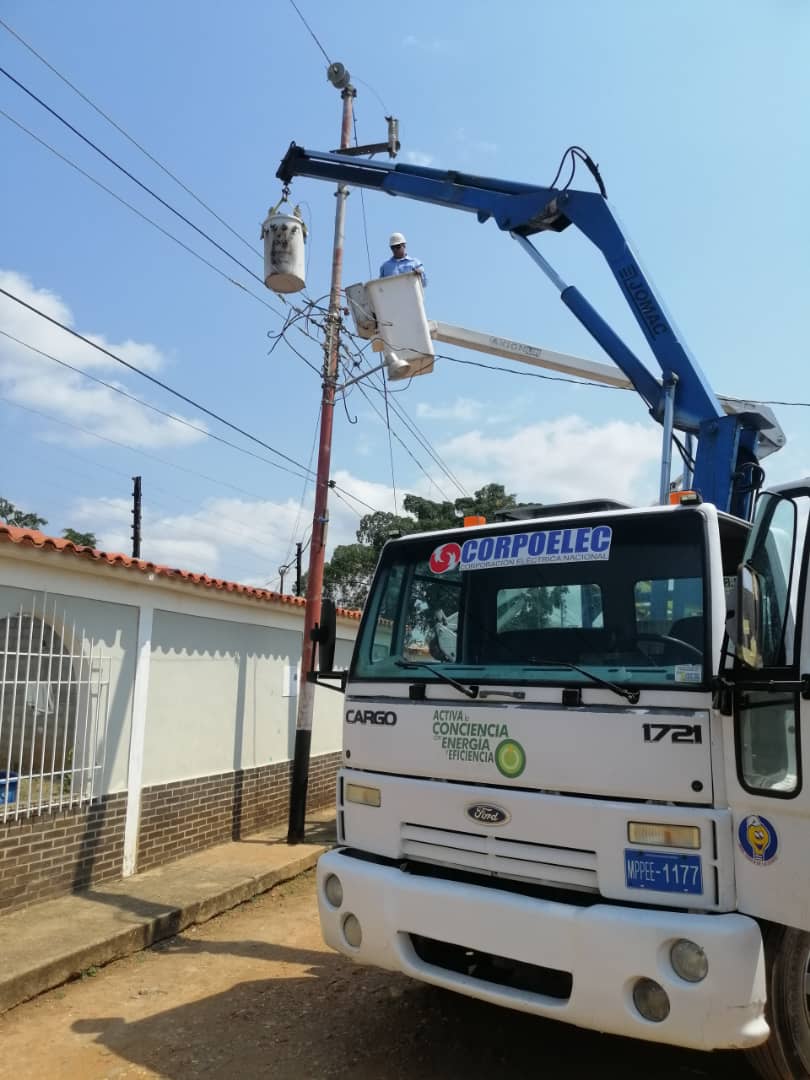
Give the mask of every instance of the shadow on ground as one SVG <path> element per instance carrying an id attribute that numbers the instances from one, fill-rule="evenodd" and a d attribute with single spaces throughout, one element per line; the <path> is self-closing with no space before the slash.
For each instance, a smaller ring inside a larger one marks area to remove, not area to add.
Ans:
<path id="1" fill-rule="evenodd" d="M 229 990 L 131 1023 L 116 1017 L 75 1021 L 74 1032 L 96 1034 L 96 1041 L 119 1058 L 171 1080 L 192 1080 L 197 1077 L 287 1080 L 314 1080 L 349 1077 L 353 1080 L 490 1080 L 528 1078 L 579 1079 L 653 1077 L 657 1080 L 753 1080 L 741 1054 L 708 1055 L 603 1036 L 480 1003 L 418 984 L 398 975 L 359 968 L 337 955 L 258 941 L 199 941 L 182 935 L 157 947 L 162 952 L 193 956 L 209 953 L 249 956 L 271 962 L 278 977 L 238 983 Z"/>

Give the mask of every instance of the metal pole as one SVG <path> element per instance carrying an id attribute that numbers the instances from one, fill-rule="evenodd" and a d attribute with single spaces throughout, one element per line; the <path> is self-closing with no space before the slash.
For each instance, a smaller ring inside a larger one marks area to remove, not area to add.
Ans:
<path id="1" fill-rule="evenodd" d="M 300 597 L 301 593 L 302 577 L 302 555 L 303 545 L 301 541 L 296 544 L 296 567 L 295 590 L 295 595 Z"/>
<path id="2" fill-rule="evenodd" d="M 284 566 L 279 566 L 280 582 L 280 588 L 279 590 L 281 595 L 284 595 L 284 580 L 288 567 Z"/>
<path id="3" fill-rule="evenodd" d="M 315 497 L 307 585 L 293 765 L 291 783 L 287 843 L 294 844 L 304 839 L 305 816 L 314 700 L 314 685 L 306 678 L 314 666 L 315 645 L 312 639 L 313 632 L 320 619 L 324 564 L 328 521 L 328 485 L 330 473 L 332 435 L 341 321 L 341 281 L 343 254 L 345 205 L 349 190 L 341 183 L 337 188 L 332 268 L 327 328 L 324 346 L 323 390 Z M 341 94 L 343 105 L 340 149 L 345 149 L 351 142 L 354 88 L 348 83 L 342 89 Z"/>
<path id="4" fill-rule="evenodd" d="M 141 552 L 141 525 L 142 521 L 141 512 L 141 508 L 142 504 L 141 497 L 142 492 L 141 487 L 142 476 L 132 477 L 133 481 L 133 507 L 132 514 L 133 520 L 132 543 L 132 558 L 140 558 Z"/>
<path id="5" fill-rule="evenodd" d="M 664 404 L 661 471 L 660 484 L 660 503 L 665 506 L 669 500 L 672 453 L 672 442 L 674 430 L 674 417 L 675 391 L 678 380 L 678 376 L 669 371 L 663 378 Z"/>

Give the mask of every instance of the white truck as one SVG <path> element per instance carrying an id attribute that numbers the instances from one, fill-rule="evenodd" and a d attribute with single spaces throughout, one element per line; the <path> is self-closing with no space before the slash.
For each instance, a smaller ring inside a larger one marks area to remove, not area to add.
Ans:
<path id="1" fill-rule="evenodd" d="M 502 1005 L 598 1030 L 706 1050 L 743 1047 L 768 1080 L 810 1080 L 810 788 L 804 781 L 802 748 L 810 736 L 810 626 L 807 528 L 810 479 L 765 492 L 761 460 L 785 443 L 774 417 L 762 404 L 718 398 L 686 346 L 609 206 L 600 171 L 580 147 L 565 152 L 586 165 L 599 191 L 559 188 L 312 151 L 292 143 L 276 175 L 286 183 L 305 175 L 468 211 L 512 236 L 558 290 L 561 299 L 617 366 L 589 363 L 426 321 L 418 285 L 410 298 L 389 278 L 348 294 L 360 326 L 378 341 L 392 379 L 428 373 L 434 367 L 433 339 L 508 352 L 529 362 L 633 387 L 663 429 L 659 506 L 636 509 L 605 502 L 537 508 L 531 517 L 391 540 L 382 551 L 348 673 L 330 672 L 334 633 L 331 605 L 325 605 L 318 633 L 320 670 L 309 677 L 345 689 L 344 750 L 338 782 L 338 846 L 318 863 L 318 899 L 326 942 L 352 958 Z M 558 233 L 574 225 L 600 250 L 662 373 L 655 377 L 576 287 L 565 282 L 529 238 Z M 673 446 L 684 459 L 684 488 L 670 496 Z"/>
<path id="2" fill-rule="evenodd" d="M 761 494 L 754 527 L 682 493 L 674 506 L 633 509 L 608 504 L 544 507 L 541 517 L 395 539 L 383 549 L 346 679 L 343 762 L 338 781 L 338 846 L 318 863 L 318 898 L 325 941 L 349 957 L 501 1005 L 607 1032 L 699 1049 L 746 1048 L 764 1077 L 795 1078 L 810 1076 L 808 989 L 810 957 L 810 792 L 803 783 L 801 741 L 810 713 L 810 616 L 805 605 L 808 554 L 802 535 L 810 489 L 809 480 L 786 491 Z"/>

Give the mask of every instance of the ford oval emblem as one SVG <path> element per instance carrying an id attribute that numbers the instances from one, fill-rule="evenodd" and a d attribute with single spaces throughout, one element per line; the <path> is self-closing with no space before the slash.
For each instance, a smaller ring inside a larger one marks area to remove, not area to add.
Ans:
<path id="1" fill-rule="evenodd" d="M 467 805 L 465 812 L 468 818 L 477 824 L 493 827 L 507 824 L 511 819 L 511 814 L 506 810 L 494 804 L 482 803 Z"/>

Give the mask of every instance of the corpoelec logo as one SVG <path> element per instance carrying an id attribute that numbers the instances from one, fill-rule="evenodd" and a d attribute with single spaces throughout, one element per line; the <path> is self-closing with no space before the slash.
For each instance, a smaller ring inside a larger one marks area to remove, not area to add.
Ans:
<path id="1" fill-rule="evenodd" d="M 432 727 L 434 740 L 438 742 L 448 761 L 460 761 L 485 764 L 493 764 L 504 777 L 511 779 L 519 777 L 526 767 L 526 754 L 521 744 L 510 736 L 507 723 L 499 722 L 482 722 L 470 720 L 469 715 L 462 710 L 446 709 L 434 710 Z"/>

